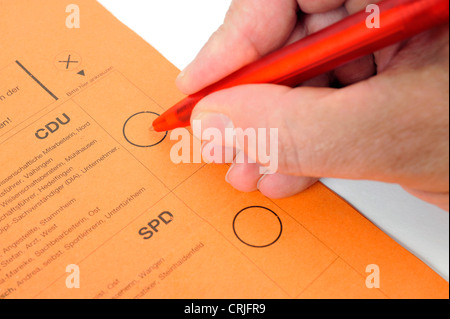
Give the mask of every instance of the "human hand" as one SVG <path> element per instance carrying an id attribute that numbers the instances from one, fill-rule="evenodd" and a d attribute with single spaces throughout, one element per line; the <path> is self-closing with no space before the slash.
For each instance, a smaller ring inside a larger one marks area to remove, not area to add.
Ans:
<path id="1" fill-rule="evenodd" d="M 200 119 L 204 130 L 219 123 L 237 128 L 278 128 L 279 140 L 279 171 L 275 174 L 261 175 L 258 164 L 234 163 L 226 176 L 227 181 L 237 189 L 244 191 L 260 191 L 271 199 L 291 196 L 311 186 L 320 177 L 375 180 L 399 184 L 413 195 L 447 210 L 449 209 L 449 76 L 448 71 L 449 45 L 448 25 L 424 33 L 411 39 L 350 63 L 295 88 L 266 84 L 240 86 L 214 93 L 201 100 L 194 109 L 191 120 Z M 178 77 L 177 85 L 184 94 L 191 94 L 271 52 L 334 23 L 348 15 L 364 9 L 370 1 L 346 0 L 234 0 L 223 24 L 211 38 L 195 59 Z"/>

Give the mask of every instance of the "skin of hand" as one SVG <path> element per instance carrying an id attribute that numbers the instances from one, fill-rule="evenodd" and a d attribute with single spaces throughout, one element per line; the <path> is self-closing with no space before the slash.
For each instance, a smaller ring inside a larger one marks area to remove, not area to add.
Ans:
<path id="1" fill-rule="evenodd" d="M 276 174 L 260 174 L 259 164 L 233 163 L 225 179 L 236 189 L 248 192 L 258 190 L 269 198 L 289 197 L 308 188 L 321 177 L 373 180 L 399 184 L 413 195 L 449 211 L 449 28 L 447 24 L 348 64 L 293 88 L 270 84 L 244 85 L 216 92 L 202 99 L 195 108 L 191 120 L 201 120 L 202 130 L 215 126 L 222 130 L 226 127 L 243 128 L 278 128 L 279 142 L 279 169 Z M 349 0 L 234 0 L 222 26 L 213 35 L 194 60 L 177 78 L 177 86 L 184 94 L 191 94 L 275 50 L 302 38 L 361 10 L 374 1 Z"/>

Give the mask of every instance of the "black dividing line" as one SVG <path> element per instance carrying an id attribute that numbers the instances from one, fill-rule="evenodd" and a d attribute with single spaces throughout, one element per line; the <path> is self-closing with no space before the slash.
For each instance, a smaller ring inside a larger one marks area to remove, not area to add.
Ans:
<path id="1" fill-rule="evenodd" d="M 58 100 L 58 98 L 46 87 L 32 74 L 18 61 L 16 59 L 16 62 L 31 78 L 38 84 L 49 94 L 56 100 Z"/>

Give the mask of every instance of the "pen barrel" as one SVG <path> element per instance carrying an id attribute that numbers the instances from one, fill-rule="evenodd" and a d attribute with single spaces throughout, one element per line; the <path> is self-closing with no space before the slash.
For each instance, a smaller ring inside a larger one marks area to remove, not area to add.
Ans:
<path id="1" fill-rule="evenodd" d="M 405 22 L 407 25 L 407 35 L 413 35 L 437 25 L 448 23 L 449 17 L 449 2 L 445 0 L 420 0 L 410 1 L 401 0 L 402 2 L 406 2 L 403 6 L 403 14 Z M 412 23 L 408 23 L 409 20 Z"/>
<path id="2" fill-rule="evenodd" d="M 346 63 L 408 38 L 433 27 L 448 22 L 449 14 L 449 4 L 447 0 L 386 0 L 377 4 L 380 11 L 380 28 L 370 28 L 367 23 L 371 13 L 364 10 L 341 21 L 275 52 L 239 70 L 218 82 L 202 90 L 198 94 L 203 96 L 219 90 L 245 84 L 271 83 L 294 86 L 312 78 L 332 70 Z"/>
<path id="3" fill-rule="evenodd" d="M 152 124 L 154 131 L 160 132 L 174 129 L 180 127 L 185 127 L 190 125 L 190 119 L 192 111 L 195 106 L 200 100 L 203 96 L 195 95 L 191 95 L 193 96 L 188 96 L 176 104 L 175 106 L 164 112 L 163 116 L 158 117 Z"/>

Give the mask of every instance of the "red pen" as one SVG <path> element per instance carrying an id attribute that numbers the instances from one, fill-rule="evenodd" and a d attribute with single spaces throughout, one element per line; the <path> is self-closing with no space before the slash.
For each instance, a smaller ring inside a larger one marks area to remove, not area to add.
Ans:
<path id="1" fill-rule="evenodd" d="M 380 10 L 380 28 L 369 28 L 367 22 L 369 14 L 364 10 L 322 30 L 268 55 L 259 60 L 248 65 L 215 83 L 194 94 L 190 95 L 165 112 L 153 122 L 153 130 L 158 131 L 166 131 L 181 127 L 189 126 L 193 108 L 204 96 L 223 89 L 245 84 L 271 83 L 289 86 L 295 86 L 307 80 L 332 70 L 344 64 L 393 44 L 407 39 L 431 28 L 447 23 L 449 19 L 449 0 L 386 0 L 377 4 Z"/>

